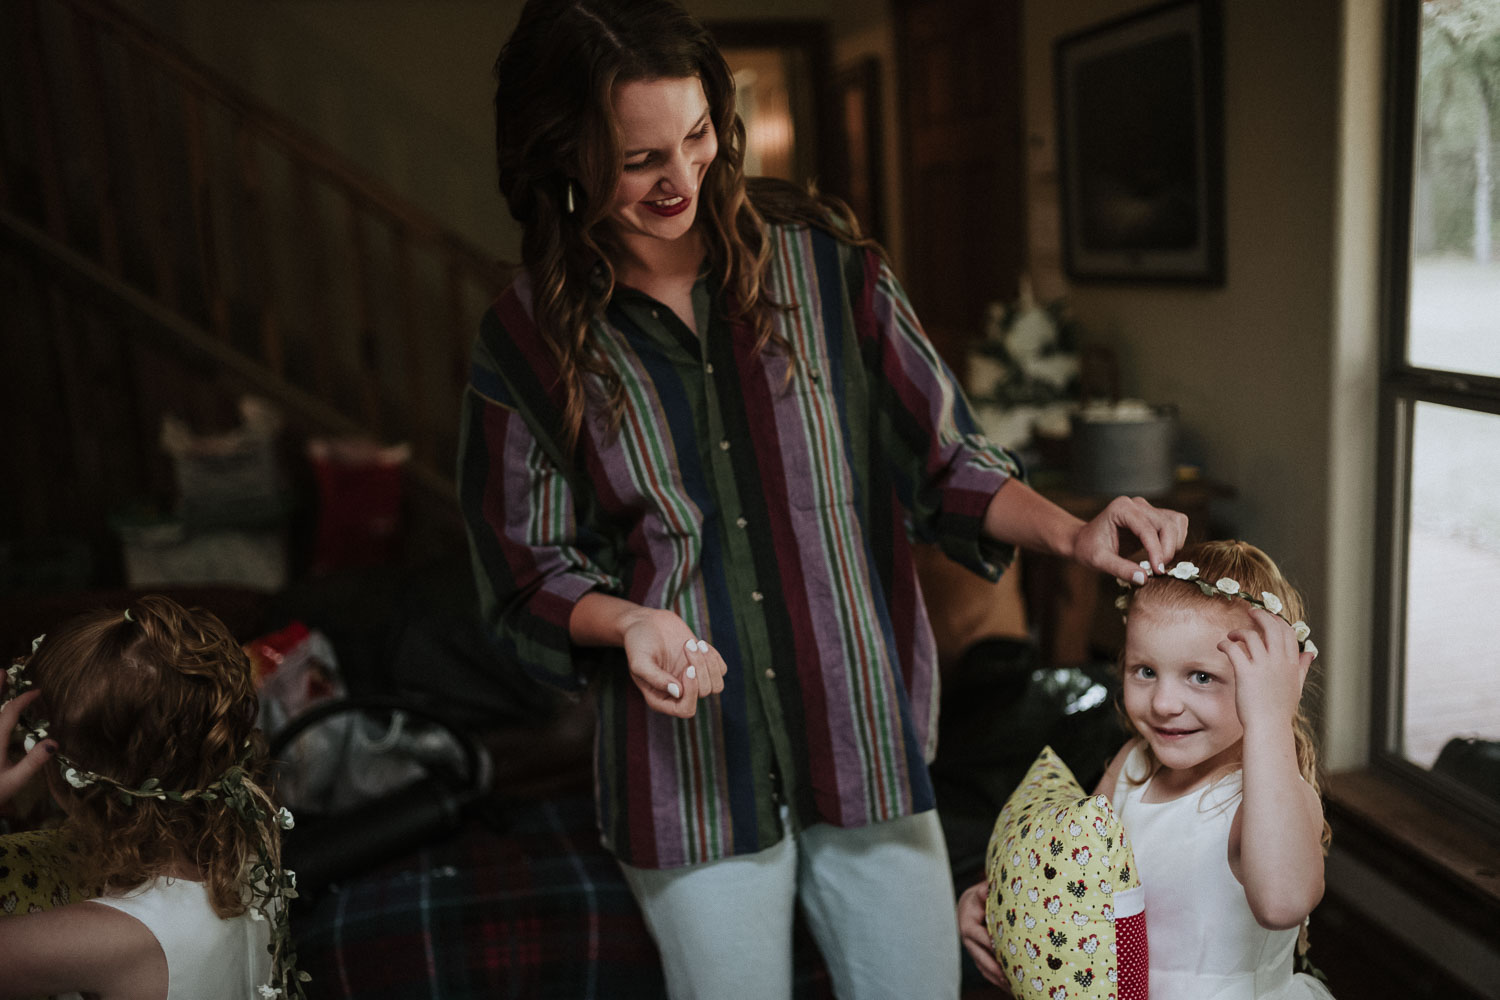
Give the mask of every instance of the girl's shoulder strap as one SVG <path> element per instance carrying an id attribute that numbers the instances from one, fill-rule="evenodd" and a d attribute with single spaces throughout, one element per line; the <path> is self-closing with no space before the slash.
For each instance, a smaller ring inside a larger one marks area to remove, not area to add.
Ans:
<path id="1" fill-rule="evenodd" d="M 1116 777 L 1115 792 L 1111 797 L 1117 809 L 1121 803 L 1118 800 L 1139 792 L 1149 783 L 1153 770 L 1153 765 L 1144 740 L 1137 737 L 1132 739 L 1123 747 L 1117 760 L 1119 765 Z"/>

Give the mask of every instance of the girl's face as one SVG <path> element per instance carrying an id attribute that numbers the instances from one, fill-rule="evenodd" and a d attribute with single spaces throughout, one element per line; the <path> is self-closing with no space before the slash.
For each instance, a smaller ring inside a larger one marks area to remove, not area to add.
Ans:
<path id="1" fill-rule="evenodd" d="M 622 175 L 612 200 L 609 217 L 619 235 L 672 241 L 689 232 L 695 220 L 701 183 L 719 148 L 705 92 L 698 77 L 630 81 L 616 86 L 613 99 L 614 111 L 621 132 L 624 155 Z"/>
<path id="2" fill-rule="evenodd" d="M 1234 668 L 1226 655 L 1217 648 L 1231 629 L 1250 625 L 1249 615 L 1231 607 L 1161 607 L 1148 600 L 1134 602 L 1129 613 L 1123 664 L 1123 701 L 1126 714 L 1161 763 L 1191 779 L 1204 778 L 1240 757 L 1243 729 L 1236 709 Z"/>

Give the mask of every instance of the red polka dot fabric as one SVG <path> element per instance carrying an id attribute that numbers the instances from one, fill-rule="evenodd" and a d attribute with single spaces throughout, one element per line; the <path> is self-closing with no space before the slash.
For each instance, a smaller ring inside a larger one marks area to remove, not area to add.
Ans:
<path id="1" fill-rule="evenodd" d="M 1117 917 L 1115 921 L 1116 947 L 1116 961 L 1118 984 L 1118 1000 L 1148 1000 L 1149 988 L 1149 955 L 1145 913 L 1143 911 L 1129 917 Z"/>

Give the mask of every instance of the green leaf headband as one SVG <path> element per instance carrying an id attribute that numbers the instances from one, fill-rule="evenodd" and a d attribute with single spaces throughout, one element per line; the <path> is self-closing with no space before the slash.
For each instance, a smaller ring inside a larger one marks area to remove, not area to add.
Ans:
<path id="1" fill-rule="evenodd" d="M 1311 629 L 1302 619 L 1291 623 L 1283 613 L 1284 605 L 1279 595 L 1269 592 L 1261 592 L 1258 598 L 1241 588 L 1238 582 L 1226 576 L 1211 584 L 1200 578 L 1199 568 L 1189 561 L 1181 561 L 1166 572 L 1165 577 L 1179 580 L 1196 586 L 1204 595 L 1209 597 L 1238 598 L 1280 617 L 1292 627 L 1300 649 L 1318 656 L 1318 649 L 1311 639 Z M 1122 620 L 1131 603 L 1131 593 L 1118 595 L 1114 605 L 1122 611 Z M 1143 586 L 1120 580 L 1118 585 L 1131 592 Z M 1149 573 L 1151 568 L 1149 562 L 1143 561 L 1139 564 Z"/>
<path id="2" fill-rule="evenodd" d="M 238 760 L 204 788 L 176 790 L 162 788 L 159 779 L 149 778 L 134 788 L 111 777 L 82 768 L 59 749 L 53 756 L 69 785 L 80 790 L 97 785 L 109 786 L 126 806 L 144 798 L 182 803 L 195 799 L 223 801 L 255 839 L 257 861 L 249 870 L 247 881 L 251 891 L 249 914 L 253 920 L 270 922 L 271 930 L 272 982 L 257 987 L 260 1000 L 305 998 L 304 984 L 312 978 L 297 968 L 289 930 L 289 901 L 297 897 L 295 872 L 278 865 L 267 864 L 266 859 L 280 854 L 272 851 L 265 835 L 268 822 L 274 822 L 281 831 L 294 828 L 293 814 L 283 806 L 272 815 L 272 804 L 264 791 L 248 781 L 247 766 L 254 750 L 248 739 Z M 34 685 L 25 675 L 26 660 L 19 660 L 6 670 L 7 696 L 0 706 Z M 43 719 L 29 725 L 22 720 L 23 746 L 28 753 L 47 736 L 50 723 Z M 45 634 L 32 640 L 33 655 L 44 639 Z"/>

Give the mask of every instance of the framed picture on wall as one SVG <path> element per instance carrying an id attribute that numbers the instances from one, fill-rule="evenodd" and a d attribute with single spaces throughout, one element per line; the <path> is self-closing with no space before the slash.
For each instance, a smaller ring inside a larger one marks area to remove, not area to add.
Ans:
<path id="1" fill-rule="evenodd" d="M 1221 285 L 1224 280 L 1222 39 L 1219 0 L 1176 0 L 1062 37 L 1055 44 L 1055 79 L 1065 273 L 1073 280 L 1177 282 Z"/>

